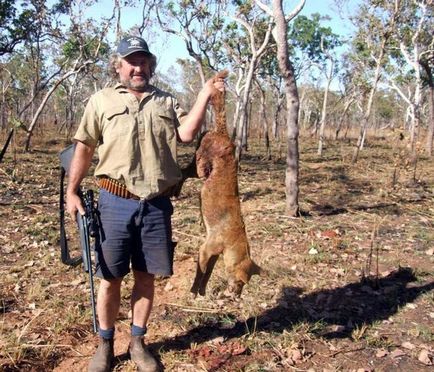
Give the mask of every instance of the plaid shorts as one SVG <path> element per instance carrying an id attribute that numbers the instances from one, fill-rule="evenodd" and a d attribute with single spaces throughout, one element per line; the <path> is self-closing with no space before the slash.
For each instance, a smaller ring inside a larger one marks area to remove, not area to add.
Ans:
<path id="1" fill-rule="evenodd" d="M 132 269 L 162 276 L 169 276 L 173 274 L 173 258 L 175 245 L 172 240 L 171 216 L 173 212 L 173 207 L 169 197 L 162 196 L 145 201 L 121 198 L 101 188 L 98 203 L 101 216 L 101 247 L 95 251 L 96 271 L 97 276 L 106 279 L 124 277 L 130 270 L 130 263 Z"/>

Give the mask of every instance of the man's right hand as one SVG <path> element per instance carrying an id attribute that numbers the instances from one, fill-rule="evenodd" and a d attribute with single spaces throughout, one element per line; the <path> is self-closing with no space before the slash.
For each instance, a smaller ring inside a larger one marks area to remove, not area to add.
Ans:
<path id="1" fill-rule="evenodd" d="M 85 213 L 84 207 L 83 207 L 81 199 L 76 193 L 67 193 L 66 198 L 66 209 L 67 211 L 70 215 L 74 222 L 75 221 L 77 220 L 77 211 L 82 215 L 86 214 Z"/>
<path id="2" fill-rule="evenodd" d="M 87 173 L 90 165 L 93 153 L 96 147 L 87 145 L 81 142 L 77 142 L 75 152 L 72 160 L 68 177 L 68 184 L 66 192 L 66 210 L 75 222 L 77 218 L 77 211 L 84 216 L 85 211 L 80 198 L 77 193 L 81 182 Z"/>

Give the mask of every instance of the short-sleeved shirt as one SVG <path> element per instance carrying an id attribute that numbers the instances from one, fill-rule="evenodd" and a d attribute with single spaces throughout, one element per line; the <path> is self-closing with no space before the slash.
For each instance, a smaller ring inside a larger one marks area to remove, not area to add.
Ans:
<path id="1" fill-rule="evenodd" d="M 187 114 L 179 105 L 176 99 L 171 95 L 151 85 L 140 101 L 121 84 L 117 84 L 115 87 L 105 88 L 91 96 L 74 139 L 92 146 L 98 146 L 98 154 L 99 160 L 94 173 L 96 177 L 106 176 L 124 183 L 129 191 L 138 196 L 145 199 L 150 199 L 162 193 L 179 181 L 181 177 L 181 172 L 177 162 L 177 138 L 176 129 Z"/>

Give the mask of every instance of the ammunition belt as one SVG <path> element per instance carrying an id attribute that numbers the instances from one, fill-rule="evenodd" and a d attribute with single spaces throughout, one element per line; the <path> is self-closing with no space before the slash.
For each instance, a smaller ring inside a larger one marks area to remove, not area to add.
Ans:
<path id="1" fill-rule="evenodd" d="M 126 186 L 122 183 L 121 182 L 111 178 L 105 177 L 99 177 L 96 181 L 99 187 L 104 189 L 109 192 L 117 196 L 127 199 L 131 199 L 140 200 L 140 199 L 141 198 L 127 190 Z"/>

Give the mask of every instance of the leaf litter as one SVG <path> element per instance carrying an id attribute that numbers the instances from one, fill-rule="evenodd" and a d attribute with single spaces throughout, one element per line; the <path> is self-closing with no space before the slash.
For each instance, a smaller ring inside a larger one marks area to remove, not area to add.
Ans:
<path id="1" fill-rule="evenodd" d="M 223 264 L 218 260 L 206 297 L 191 298 L 189 290 L 194 275 L 197 250 L 205 235 L 199 212 L 200 180 L 188 180 L 180 197 L 174 201 L 173 229 L 178 245 L 175 255 L 175 275 L 169 279 L 158 278 L 155 307 L 150 321 L 147 341 L 167 370 L 184 371 L 331 370 L 398 370 L 427 371 L 432 368 L 434 344 L 433 245 L 434 164 L 421 153 L 418 165 L 419 178 L 402 164 L 392 186 L 394 170 L 393 153 L 386 141 L 379 139 L 369 144 L 356 165 L 350 165 L 351 147 L 344 142 L 329 145 L 323 158 L 318 158 L 309 139 L 302 138 L 299 201 L 304 216 L 293 220 L 285 216 L 284 159 L 275 158 L 270 162 L 263 161 L 261 144 L 253 142 L 242 163 L 239 178 L 241 204 L 253 258 L 266 270 L 266 275 L 253 278 L 245 288 L 241 299 L 233 299 L 225 293 L 226 281 Z M 29 154 L 17 153 L 17 163 L 9 153 L 0 167 L 1 223 L 0 243 L 2 288 L 0 335 L 0 369 L 8 371 L 84 370 L 96 347 L 97 337 L 92 335 L 87 278 L 80 268 L 67 268 L 59 260 L 57 154 L 65 143 L 50 141 L 50 149 L 42 138 L 37 138 L 35 150 Z M 125 357 L 129 339 L 129 294 L 133 282 L 127 276 L 116 331 L 116 371 L 132 371 L 136 367 Z M 75 226 L 68 220 L 68 233 L 71 247 L 78 247 Z M 192 152 L 191 147 L 183 159 L 188 159 Z M 94 188 L 90 176 L 85 182 Z"/>

